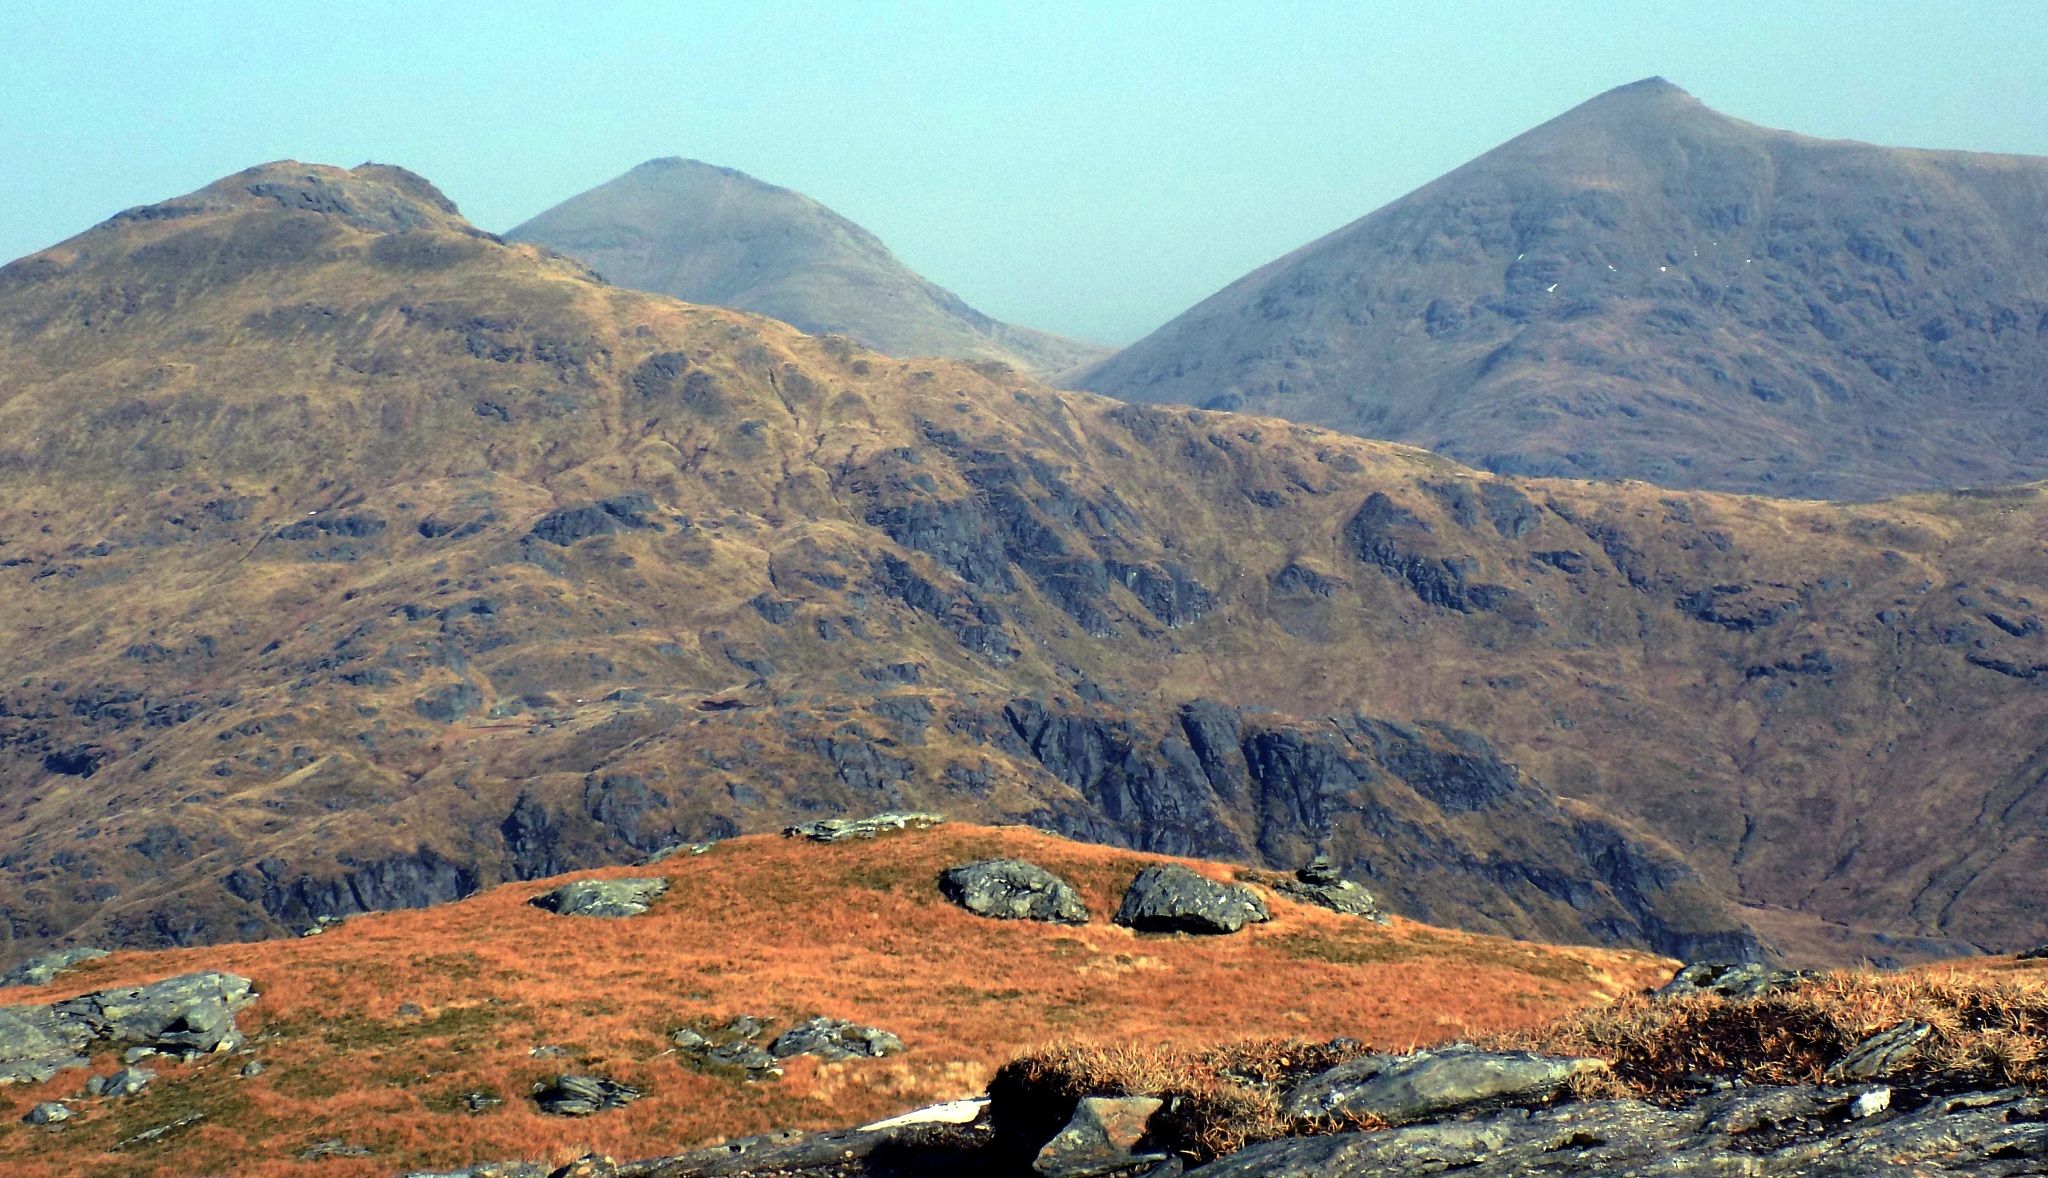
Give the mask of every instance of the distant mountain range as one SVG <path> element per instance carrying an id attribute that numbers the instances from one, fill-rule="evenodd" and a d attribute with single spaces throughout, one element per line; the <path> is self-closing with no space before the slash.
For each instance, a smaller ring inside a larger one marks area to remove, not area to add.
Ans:
<path id="1" fill-rule="evenodd" d="M 1873 497 L 1904 490 L 2020 481 L 2048 476 L 2048 159 L 1891 148 L 1805 137 L 1725 117 L 1654 77 L 1603 94 L 1356 222 L 1249 274 L 1073 382 L 1130 401 L 1241 409 L 1424 446 L 1471 463 L 1514 474 L 1641 478 L 1665 485 L 1818 497 Z"/>
<path id="2" fill-rule="evenodd" d="M 895 356 L 938 356 L 975 361 L 999 361 L 1048 380 L 1108 355 L 1110 349 L 996 321 L 906 267 L 870 232 L 802 194 L 765 183 L 738 171 L 683 158 L 656 159 L 553 207 L 509 231 L 507 239 L 539 244 L 581 260 L 615 283 L 690 301 L 765 314 L 814 334 L 841 334 L 862 345 Z"/>

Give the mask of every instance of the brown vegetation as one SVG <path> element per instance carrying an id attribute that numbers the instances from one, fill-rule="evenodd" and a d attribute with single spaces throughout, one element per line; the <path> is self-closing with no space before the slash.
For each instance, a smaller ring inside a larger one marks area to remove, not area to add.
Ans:
<path id="1" fill-rule="evenodd" d="M 237 1056 L 165 1066 L 153 1092 L 126 1102 L 79 1103 L 83 1116 L 54 1136 L 16 1124 L 0 1130 L 0 1169 L 22 1174 L 387 1173 L 401 1166 L 449 1166 L 502 1157 L 569 1157 L 588 1149 L 648 1157 L 712 1139 L 788 1127 L 836 1127 L 983 1090 L 998 1064 L 1055 1038 L 1144 1043 L 1185 1051 L 1244 1035 L 1345 1035 L 1385 1048 L 1520 1026 L 1624 994 L 1667 976 L 1672 964 L 1645 954 L 1531 945 L 1395 922 L 1385 927 L 1274 898 L 1274 921 L 1228 938 L 1141 937 L 1104 921 L 1135 871 L 1158 858 L 1052 838 L 1027 829 L 951 825 L 873 842 L 823 846 L 764 835 L 605 875 L 664 874 L 673 886 L 648 915 L 618 920 L 555 917 L 525 903 L 544 883 L 509 885 L 450 906 L 361 917 L 315 938 L 113 956 L 38 990 L 9 991 L 0 1002 L 37 1002 L 207 967 L 255 978 L 262 996 L 242 1017 L 267 1071 L 243 1080 Z M 818 1013 L 899 1032 L 910 1050 L 882 1060 L 821 1064 L 800 1058 L 778 1082 L 687 1069 L 670 1049 L 669 1032 L 747 1013 L 782 1025 Z M 1098 918 L 1085 928 L 982 920 L 942 902 L 934 882 L 944 866 L 998 854 L 1025 856 L 1072 880 Z M 581 1122 L 542 1116 L 525 1097 L 536 1081 L 561 1070 L 593 1070 L 648 1089 L 648 1099 Z M 36 1101 L 74 1096 L 86 1078 L 74 1070 L 46 1084 L 6 1092 L 10 1122 Z M 291 1163 L 297 1152 L 332 1137 L 374 1149 L 372 1159 Z M 193 1111 L 207 1118 L 154 1144 L 105 1155 L 107 1146 Z M 504 1105 L 471 1115 L 462 1098 L 473 1091 L 505 1097 Z M 565 1058 L 532 1058 L 536 1045 L 566 1046 Z M 1228 878 L 1221 864 L 1192 864 L 1214 878 Z"/>

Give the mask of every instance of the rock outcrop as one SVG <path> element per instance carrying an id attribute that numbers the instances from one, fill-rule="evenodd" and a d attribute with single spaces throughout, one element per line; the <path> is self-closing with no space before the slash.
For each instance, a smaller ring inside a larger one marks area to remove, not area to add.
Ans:
<path id="1" fill-rule="evenodd" d="M 1306 1079 L 1286 1093 L 1284 1107 L 1289 1116 L 1302 1120 L 1374 1117 L 1391 1124 L 1403 1124 L 1450 1111 L 1509 1101 L 1536 1101 L 1553 1094 L 1578 1075 L 1609 1070 L 1601 1060 L 1484 1051 L 1456 1046 L 1401 1055 L 1368 1055 Z"/>
<path id="2" fill-rule="evenodd" d="M 86 962 L 108 956 L 108 950 L 91 947 L 77 947 L 55 951 L 35 957 L 0 976 L 0 987 L 21 987 L 40 986 L 53 982 L 58 975 Z"/>
<path id="3" fill-rule="evenodd" d="M 87 1066 L 86 1052 L 94 1043 L 128 1048 L 136 1052 L 190 1058 L 239 1046 L 243 1040 L 233 1015 L 254 998 L 250 980 L 229 974 L 212 972 L 183 975 L 140 987 L 103 990 L 46 1006 L 0 1006 L 0 1082 L 41 1082 L 61 1070 Z"/>
<path id="4" fill-rule="evenodd" d="M 1248 887 L 1215 883 L 1180 865 L 1162 864 L 1144 868 L 1128 887 L 1114 918 L 1115 922 L 1142 932 L 1173 932 L 1209 935 L 1235 933 L 1249 924 L 1271 920 L 1264 902 Z"/>
<path id="5" fill-rule="evenodd" d="M 1272 879 L 1268 884 L 1273 890 L 1291 898 L 1324 907 L 1336 912 L 1384 922 L 1386 918 L 1372 894 L 1362 886 L 1343 877 L 1341 870 L 1324 855 L 1319 855 L 1290 876 Z"/>
<path id="6" fill-rule="evenodd" d="M 559 1116 L 580 1117 L 622 1107 L 644 1095 L 641 1089 L 601 1076 L 562 1074 L 547 1082 L 536 1091 L 534 1099 L 541 1112 Z"/>
<path id="7" fill-rule="evenodd" d="M 655 900 L 668 891 L 669 883 L 664 877 L 573 881 L 534 897 L 529 902 L 534 906 L 561 915 L 619 918 L 640 915 L 648 911 Z"/>
<path id="8" fill-rule="evenodd" d="M 778 1061 L 807 1053 L 827 1061 L 878 1057 L 900 1053 L 906 1049 L 903 1041 L 893 1033 L 847 1021 L 818 1016 L 796 1025 L 776 1036 L 768 1045 L 768 1053 Z"/>
<path id="9" fill-rule="evenodd" d="M 783 830 L 783 836 L 827 843 L 851 840 L 872 839 L 889 832 L 927 829 L 944 821 L 943 815 L 921 812 L 899 813 L 892 812 L 852 819 L 831 818 L 789 826 Z"/>
<path id="10" fill-rule="evenodd" d="M 1087 923 L 1090 917 L 1084 902 L 1071 885 L 1053 873 L 1028 862 L 1015 859 L 997 859 L 951 867 L 940 875 L 939 890 L 951 901 L 977 915 L 1000 919 L 1016 919 L 1078 925 Z"/>
<path id="11" fill-rule="evenodd" d="M 1655 993 L 1660 997 L 1678 997 L 1707 994 L 1725 998 L 1748 998 L 1788 989 L 1819 975 L 1813 971 L 1789 971 L 1753 962 L 1689 963 Z"/>

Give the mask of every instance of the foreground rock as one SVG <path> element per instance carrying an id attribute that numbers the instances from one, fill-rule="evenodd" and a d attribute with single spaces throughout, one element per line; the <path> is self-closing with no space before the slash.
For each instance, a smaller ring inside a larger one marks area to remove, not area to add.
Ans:
<path id="1" fill-rule="evenodd" d="M 1344 878 L 1339 870 L 1326 856 L 1318 855 L 1308 864 L 1296 871 L 1291 878 L 1284 877 L 1273 881 L 1271 886 L 1283 895 L 1341 913 L 1384 922 L 1386 918 L 1371 893 L 1359 884 Z"/>
<path id="2" fill-rule="evenodd" d="M 1461 1109 L 1507 1101 L 1533 1101 L 1549 1097 L 1576 1076 L 1608 1070 L 1605 1061 L 1510 1052 L 1487 1052 L 1463 1046 L 1399 1055 L 1369 1055 L 1308 1078 L 1288 1093 L 1284 1105 L 1289 1116 L 1303 1120 L 1371 1116 L 1395 1125 Z"/>
<path id="3" fill-rule="evenodd" d="M 1145 932 L 1181 932 L 1209 935 L 1239 932 L 1248 923 L 1266 922 L 1271 917 L 1263 901 L 1247 887 L 1215 883 L 1180 865 L 1166 864 L 1144 868 L 1129 887 L 1114 918 L 1116 923 Z"/>
<path id="4" fill-rule="evenodd" d="M 116 1098 L 140 1095 L 156 1077 L 156 1072 L 128 1065 L 107 1076 L 95 1076 L 88 1081 L 84 1090 L 88 1096 Z"/>
<path id="5" fill-rule="evenodd" d="M 243 1041 L 233 1016 L 254 997 L 249 979 L 225 973 L 195 973 L 167 979 L 147 986 L 100 991 L 46 1006 L 0 1006 L 0 1083 L 44 1081 L 65 1069 L 87 1066 L 86 1052 L 94 1042 L 129 1048 L 137 1055 L 153 1053 L 189 1058 L 239 1047 Z"/>
<path id="6" fill-rule="evenodd" d="M 1820 976 L 1814 971 L 1787 971 L 1752 962 L 1698 963 L 1685 965 L 1670 981 L 1656 991 L 1656 996 L 1666 998 L 1710 994 L 1725 998 L 1751 998 L 1792 988 L 1801 982 Z"/>
<path id="7" fill-rule="evenodd" d="M 1137 1153 L 1136 1148 L 1145 1135 L 1151 1118 L 1163 1105 L 1163 1100 L 1150 1097 L 1088 1097 L 1080 1100 L 1070 1121 L 1040 1151 L 1032 1163 L 1032 1170 L 1045 1178 L 1089 1178 L 1141 1169 L 1150 1170 L 1175 1159 L 1164 1153 Z"/>
<path id="8" fill-rule="evenodd" d="M 622 1107 L 644 1095 L 641 1089 L 600 1076 L 580 1075 L 559 1075 L 536 1092 L 534 1099 L 541 1111 L 551 1115 L 577 1117 Z"/>
<path id="9" fill-rule="evenodd" d="M 29 987 L 47 985 L 60 974 L 88 961 L 108 956 L 108 950 L 90 947 L 78 947 L 51 952 L 31 959 L 0 977 L 0 987 Z"/>
<path id="10" fill-rule="evenodd" d="M 926 812 L 891 812 L 858 819 L 828 819 L 788 826 L 782 832 L 785 837 L 828 843 L 861 839 L 871 839 L 888 832 L 907 830 L 925 830 L 944 822 L 943 815 Z"/>
<path id="11" fill-rule="evenodd" d="M 1933 1031 L 1929 1023 L 1907 1020 L 1867 1038 L 1831 1066 L 1827 1073 L 1830 1078 L 1853 1080 L 1871 1080 L 1889 1075 L 1904 1066 L 1918 1050 L 1919 1044 Z"/>
<path id="12" fill-rule="evenodd" d="M 532 898 L 529 903 L 544 910 L 563 915 L 621 918 L 645 914 L 656 899 L 668 890 L 669 884 L 665 878 L 630 878 L 626 879 L 574 881 Z"/>
<path id="13" fill-rule="evenodd" d="M 998 919 L 1014 919 L 1078 925 L 1087 923 L 1091 916 L 1077 891 L 1062 878 L 1030 862 L 1014 859 L 997 859 L 951 867 L 940 875 L 939 890 L 949 900 L 972 913 Z"/>
<path id="14" fill-rule="evenodd" d="M 1962 1175 L 1995 1178 L 2048 1173 L 2048 1100 L 2013 1090 L 1893 1099 L 1890 1107 L 1856 1120 L 1848 1115 L 1859 1093 L 1846 1089 L 1731 1087 L 1668 1109 L 1636 1100 L 1603 1101 L 1534 1110 L 1509 1110 L 1482 1119 L 1420 1124 L 1380 1132 L 1292 1138 L 1254 1146 L 1189 1172 L 1204 1178 L 1351 1178 L 1454 1172 L 1464 1178 L 1601 1178 L 1624 1174 L 1678 1178 L 1744 1174 L 1750 1178 L 1867 1178 L 1872 1175 Z"/>

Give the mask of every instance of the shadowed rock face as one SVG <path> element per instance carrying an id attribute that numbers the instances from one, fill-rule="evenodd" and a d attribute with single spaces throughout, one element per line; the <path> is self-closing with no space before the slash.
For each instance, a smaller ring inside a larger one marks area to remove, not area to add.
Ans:
<path id="1" fill-rule="evenodd" d="M 1104 357 L 1109 350 L 991 319 L 902 265 L 875 236 L 811 199 L 736 171 L 691 160 L 656 159 L 556 206 L 507 232 L 507 239 L 540 244 L 586 262 L 613 282 L 682 299 L 765 314 L 812 333 L 843 335 L 864 346 L 896 356 L 936 356 L 1006 363 L 1047 378 Z"/>
<path id="2" fill-rule="evenodd" d="M 967 821 L 1026 822 L 1100 841 L 1292 869 L 1320 851 L 1398 914 L 1524 937 L 1646 945 L 1702 961 L 1756 956 L 1755 920 L 1796 951 L 1902 957 L 2039 943 L 2042 789 L 2048 498 L 2032 488 L 1846 506 L 1487 476 L 1426 453 L 1259 418 L 1121 404 L 946 361 L 897 362 L 762 319 L 596 283 L 579 264 L 477 235 L 415 178 L 296 164 L 273 166 L 117 219 L 0 271 L 0 634 L 23 673 L 1 683 L 0 923 L 8 965 L 54 944 L 163 945 L 276 934 L 356 911 L 442 902 L 487 887 L 834 816 L 934 811 Z"/>
<path id="3" fill-rule="evenodd" d="M 1473 464 L 1517 474 L 1640 478 L 1668 485 L 1818 497 L 1870 497 L 1902 490 L 2011 482 L 2048 476 L 2048 302 L 2039 291 L 2048 266 L 2048 160 L 1885 148 L 1774 131 L 1720 115 L 1658 78 L 1601 95 L 1368 216 L 1251 273 L 1078 379 L 1079 385 L 1135 401 L 1243 409 L 1426 446 Z"/>

